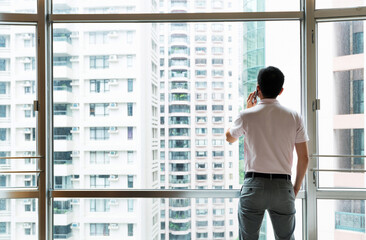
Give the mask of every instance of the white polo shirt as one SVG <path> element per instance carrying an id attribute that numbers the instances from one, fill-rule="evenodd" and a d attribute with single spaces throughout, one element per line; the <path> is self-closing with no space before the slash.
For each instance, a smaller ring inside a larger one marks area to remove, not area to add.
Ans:
<path id="1" fill-rule="evenodd" d="M 244 134 L 244 150 L 245 172 L 273 173 L 278 174 L 287 174 L 291 175 L 291 171 L 293 162 L 293 152 L 295 143 L 305 142 L 309 140 L 301 116 L 296 112 L 281 106 L 279 102 L 275 99 L 262 99 L 256 106 L 240 112 L 239 116 L 234 121 L 230 131 L 231 137 L 238 138 Z"/>

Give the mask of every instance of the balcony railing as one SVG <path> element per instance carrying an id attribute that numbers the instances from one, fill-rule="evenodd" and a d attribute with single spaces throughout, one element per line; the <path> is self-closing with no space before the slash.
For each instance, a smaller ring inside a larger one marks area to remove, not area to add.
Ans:
<path id="1" fill-rule="evenodd" d="M 340 212 L 335 212 L 335 229 L 346 230 L 352 231 L 361 232 L 365 233 L 365 214 L 356 213 Z"/>

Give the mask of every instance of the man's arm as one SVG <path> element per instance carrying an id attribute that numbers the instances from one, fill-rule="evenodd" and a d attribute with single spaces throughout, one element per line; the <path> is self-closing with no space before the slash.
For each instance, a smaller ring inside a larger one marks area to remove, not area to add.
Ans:
<path id="1" fill-rule="evenodd" d="M 230 133 L 230 129 L 228 129 L 226 133 L 226 141 L 230 143 L 235 143 L 233 142 L 237 141 L 237 138 L 232 137 Z"/>
<path id="2" fill-rule="evenodd" d="M 295 146 L 298 158 L 297 170 L 295 184 L 294 183 L 294 188 L 295 196 L 297 195 L 301 187 L 302 182 L 307 170 L 309 159 L 308 151 L 308 147 L 307 142 L 303 142 L 301 143 L 296 143 Z"/>

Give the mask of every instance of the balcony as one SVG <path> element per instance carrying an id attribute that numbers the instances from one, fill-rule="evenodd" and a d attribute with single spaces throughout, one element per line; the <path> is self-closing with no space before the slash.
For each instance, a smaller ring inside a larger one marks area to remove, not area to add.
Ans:
<path id="1" fill-rule="evenodd" d="M 356 213 L 340 212 L 335 212 L 335 229 L 352 231 L 365 233 L 365 214 Z"/>

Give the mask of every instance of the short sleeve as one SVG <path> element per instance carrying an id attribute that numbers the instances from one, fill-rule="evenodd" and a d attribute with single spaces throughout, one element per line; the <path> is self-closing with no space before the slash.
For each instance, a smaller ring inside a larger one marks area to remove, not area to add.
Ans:
<path id="1" fill-rule="evenodd" d="M 238 138 L 244 134 L 244 124 L 243 119 L 241 115 L 242 114 L 239 114 L 234 121 L 231 127 L 230 128 L 230 135 L 235 138 Z"/>
<path id="2" fill-rule="evenodd" d="M 304 124 L 304 122 L 301 116 L 298 116 L 297 119 L 297 123 L 296 136 L 295 143 L 298 143 L 305 142 L 309 141 L 309 138 L 306 131 Z"/>

